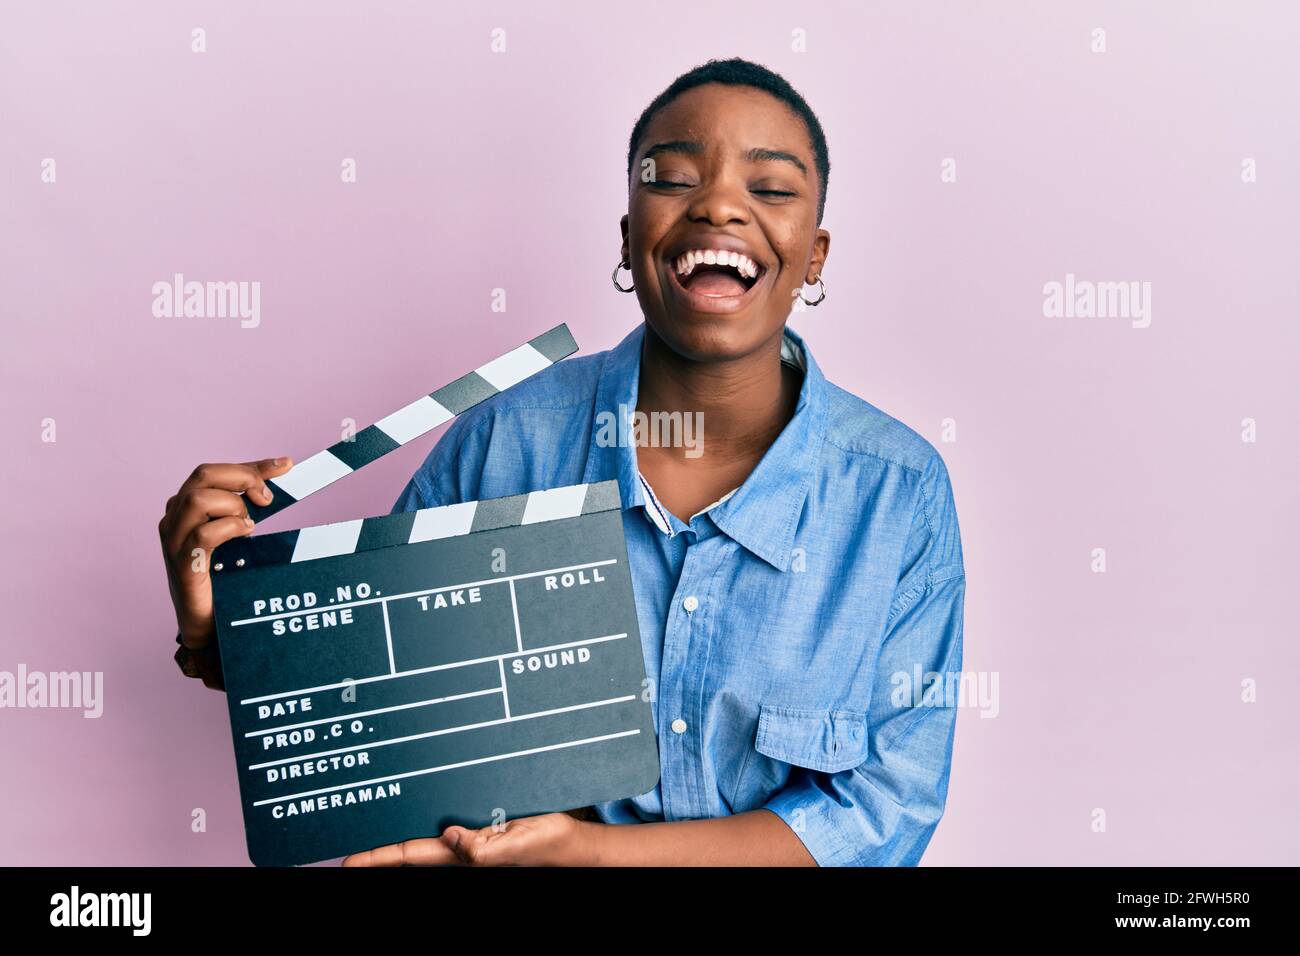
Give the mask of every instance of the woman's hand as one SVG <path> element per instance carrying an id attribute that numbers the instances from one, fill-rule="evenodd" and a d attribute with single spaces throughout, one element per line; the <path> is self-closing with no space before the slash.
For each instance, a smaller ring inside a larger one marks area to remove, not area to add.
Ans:
<path id="1" fill-rule="evenodd" d="M 594 865 L 596 861 L 595 845 L 598 829 L 602 824 L 579 820 L 567 813 L 549 813 L 507 821 L 504 825 L 473 829 L 457 826 L 448 827 L 439 837 L 411 840 L 355 854 L 344 859 L 343 866 L 428 866 L 451 865 L 482 866 L 579 866 Z"/>
<path id="2" fill-rule="evenodd" d="M 158 527 L 171 595 L 184 645 L 194 650 L 206 649 L 215 635 L 211 585 L 208 566 L 212 551 L 227 540 L 250 533 L 254 529 L 245 504 L 245 497 L 261 505 L 269 504 L 273 496 L 265 480 L 284 474 L 293 464 L 287 457 L 240 464 L 207 464 L 199 466 L 168 501 Z M 204 673 L 204 682 L 210 686 L 221 686 Z"/>

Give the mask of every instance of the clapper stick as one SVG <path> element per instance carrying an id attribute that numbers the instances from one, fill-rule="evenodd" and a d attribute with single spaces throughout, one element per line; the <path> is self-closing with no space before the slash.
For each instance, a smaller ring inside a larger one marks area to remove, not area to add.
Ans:
<path id="1" fill-rule="evenodd" d="M 474 406 L 576 352 L 579 348 L 565 324 L 561 324 L 407 405 L 357 433 L 351 440 L 341 441 L 297 464 L 283 475 L 267 481 L 275 496 L 270 504 L 263 506 L 246 499 L 249 516 L 256 522 L 262 521 L 458 416 Z"/>

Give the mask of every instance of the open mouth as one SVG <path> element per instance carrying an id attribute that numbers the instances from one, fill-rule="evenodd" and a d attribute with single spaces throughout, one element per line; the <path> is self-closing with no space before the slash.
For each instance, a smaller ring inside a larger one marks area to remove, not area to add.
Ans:
<path id="1" fill-rule="evenodd" d="M 766 272 L 766 268 L 743 254 L 723 250 L 701 249 L 689 251 L 667 262 L 676 284 L 692 301 L 713 300 L 713 306 L 722 308 L 739 303 L 759 282 Z"/>

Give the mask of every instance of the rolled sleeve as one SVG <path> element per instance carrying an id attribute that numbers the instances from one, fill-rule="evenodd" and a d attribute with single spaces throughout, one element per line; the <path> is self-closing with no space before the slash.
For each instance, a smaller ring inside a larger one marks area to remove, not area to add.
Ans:
<path id="1" fill-rule="evenodd" d="M 819 866 L 852 865 L 850 855 L 855 842 L 853 834 L 845 829 L 845 809 L 854 810 L 853 797 L 842 789 L 851 784 L 848 779 L 852 771 L 829 775 L 799 768 L 798 778 L 775 795 L 764 807 L 781 818 L 799 838 Z"/>
<path id="2" fill-rule="evenodd" d="M 960 541 L 946 469 L 938 462 L 925 473 L 913 528 L 874 673 L 872 697 L 868 711 L 865 759 L 858 766 L 832 774 L 796 767 L 788 783 L 764 805 L 791 826 L 819 865 L 914 865 L 919 862 L 944 811 L 948 790 L 962 665 L 965 580 Z"/>

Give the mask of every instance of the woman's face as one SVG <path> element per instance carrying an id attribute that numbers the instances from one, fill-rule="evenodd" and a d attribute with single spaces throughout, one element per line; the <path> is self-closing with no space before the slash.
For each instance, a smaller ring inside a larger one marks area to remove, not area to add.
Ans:
<path id="1" fill-rule="evenodd" d="M 630 183 L 629 212 L 621 221 L 624 261 L 630 264 L 639 301 L 648 325 L 677 353 L 697 361 L 719 361 L 747 356 L 780 333 L 792 306 L 794 295 L 820 275 L 829 249 L 830 233 L 816 226 L 818 181 L 810 139 L 802 120 L 777 98 L 757 89 L 710 83 L 685 92 L 653 117 L 637 147 Z M 694 255 L 709 249 L 728 253 L 722 263 Z M 752 261 L 734 268 L 728 261 L 733 252 Z"/>

